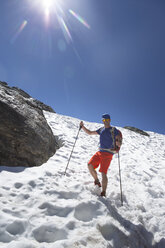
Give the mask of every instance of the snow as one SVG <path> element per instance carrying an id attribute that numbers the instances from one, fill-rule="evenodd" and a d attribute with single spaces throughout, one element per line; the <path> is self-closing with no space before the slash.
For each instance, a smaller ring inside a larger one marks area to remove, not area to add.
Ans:
<path id="1" fill-rule="evenodd" d="M 40 167 L 26 168 L 22 167 L 12 168 L 1 166 L 0 169 L 0 248 L 79 248 L 83 247 L 94 248 L 128 248 L 165 248 L 165 242 L 165 141 L 165 135 L 149 132 L 150 137 L 143 136 L 134 132 L 120 128 L 124 138 L 120 154 L 121 174 L 124 205 L 121 207 L 119 172 L 117 155 L 114 156 L 108 172 L 108 185 L 106 198 L 98 196 L 98 189 L 93 184 L 93 180 L 88 171 L 87 167 L 87 163 L 91 156 L 97 151 L 98 147 L 99 136 L 90 136 L 81 130 L 74 149 L 66 174 L 64 175 L 65 169 L 77 135 L 79 126 L 80 120 L 62 115 L 44 112 L 46 118 L 54 133 L 58 141 L 60 148 L 52 158 Z M 103 124 L 85 122 L 85 124 L 90 130 L 95 130 Z"/>

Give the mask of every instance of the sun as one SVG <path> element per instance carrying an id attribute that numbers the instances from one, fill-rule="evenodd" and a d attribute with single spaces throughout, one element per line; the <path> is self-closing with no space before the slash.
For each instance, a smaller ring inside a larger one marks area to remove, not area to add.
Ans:
<path id="1" fill-rule="evenodd" d="M 55 5 L 55 0 L 42 0 L 42 4 L 45 11 L 50 11 L 50 10 L 53 5 L 54 3 Z"/>
<path id="2" fill-rule="evenodd" d="M 39 0 L 39 4 L 43 10 L 46 16 L 50 16 L 49 15 L 54 13 L 54 14 L 58 15 L 57 14 L 61 9 L 61 0 Z"/>
<path id="3" fill-rule="evenodd" d="M 42 7 L 44 10 L 46 16 L 48 16 L 50 13 L 51 9 L 53 9 L 55 7 L 57 0 L 41 0 Z"/>

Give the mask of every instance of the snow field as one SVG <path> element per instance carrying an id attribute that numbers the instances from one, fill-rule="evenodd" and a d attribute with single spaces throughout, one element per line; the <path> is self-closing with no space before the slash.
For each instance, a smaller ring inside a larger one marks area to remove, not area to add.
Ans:
<path id="1" fill-rule="evenodd" d="M 165 248 L 165 206 L 165 194 L 164 190 L 165 186 L 165 136 L 149 132 L 150 137 L 143 136 L 122 128 L 118 128 L 122 131 L 124 139 L 120 155 L 124 207 L 121 207 L 118 165 L 118 159 L 117 155 L 114 156 L 108 174 L 108 180 L 109 180 L 106 199 L 97 195 L 98 189 L 93 186 L 93 180 L 90 175 L 87 168 L 87 163 L 91 156 L 97 151 L 98 147 L 99 136 L 90 136 L 86 134 L 81 130 L 72 155 L 66 175 L 64 177 L 64 173 L 78 130 L 80 120 L 62 115 L 44 112 L 45 116 L 55 135 L 60 148 L 52 158 L 46 163 L 40 167 L 34 168 L 18 168 L 0 167 L 0 247 L 5 248 L 72 248 L 76 247 L 101 248 L 107 247 L 122 248 L 130 247 L 131 248 Z M 102 124 L 84 122 L 91 131 L 99 128 Z"/>

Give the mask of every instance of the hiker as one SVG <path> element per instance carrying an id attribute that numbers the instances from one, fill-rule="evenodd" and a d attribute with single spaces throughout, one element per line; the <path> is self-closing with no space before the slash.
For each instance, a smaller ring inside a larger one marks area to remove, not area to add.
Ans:
<path id="1" fill-rule="evenodd" d="M 80 126 L 87 134 L 92 135 L 100 135 L 100 146 L 99 151 L 96 152 L 89 161 L 88 164 L 88 168 L 90 173 L 94 179 L 94 184 L 99 186 L 101 188 L 101 184 L 98 178 L 97 173 L 95 169 L 99 167 L 100 164 L 100 167 L 99 172 L 101 172 L 102 176 L 102 189 L 101 196 L 106 196 L 106 191 L 108 182 L 107 173 L 109 167 L 112 159 L 113 155 L 114 154 L 118 152 L 121 146 L 122 140 L 122 135 L 120 131 L 114 127 L 111 127 L 110 123 L 111 119 L 109 114 L 102 114 L 102 120 L 104 125 L 105 126 L 95 131 L 91 131 L 85 127 L 83 121 L 80 122 Z"/>

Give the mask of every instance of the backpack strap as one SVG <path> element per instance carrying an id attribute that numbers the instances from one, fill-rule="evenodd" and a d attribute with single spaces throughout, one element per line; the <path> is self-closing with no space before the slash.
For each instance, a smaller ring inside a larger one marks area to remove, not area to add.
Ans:
<path id="1" fill-rule="evenodd" d="M 102 149 L 104 150 L 112 153 L 113 154 L 117 153 L 116 148 L 115 140 L 115 136 L 114 131 L 115 131 L 115 127 L 113 127 L 108 131 L 110 131 L 113 142 L 113 144 L 112 142 L 113 148 L 111 149 Z"/>
<path id="2" fill-rule="evenodd" d="M 114 149 L 116 145 L 115 142 L 115 134 L 114 133 L 115 127 L 113 127 L 110 129 L 111 137 L 112 135 L 113 145 Z"/>

